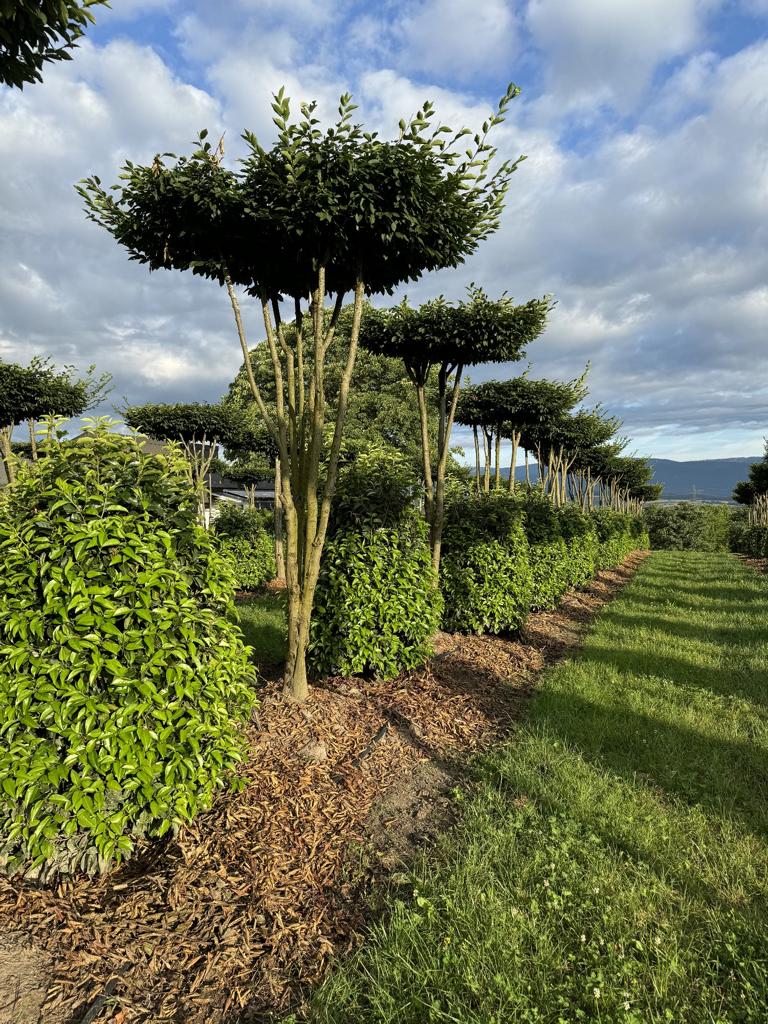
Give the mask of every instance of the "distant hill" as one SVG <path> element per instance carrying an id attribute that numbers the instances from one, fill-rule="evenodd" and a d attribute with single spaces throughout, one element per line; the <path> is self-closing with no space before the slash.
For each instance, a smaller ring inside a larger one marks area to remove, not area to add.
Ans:
<path id="1" fill-rule="evenodd" d="M 762 456 L 690 461 L 679 461 L 651 458 L 650 462 L 654 470 L 654 482 L 664 484 L 663 499 L 687 499 L 703 501 L 729 501 L 736 483 L 747 478 L 750 464 L 762 461 Z M 515 479 L 522 480 L 525 476 L 524 467 L 517 466 Z M 531 477 L 535 480 L 538 475 L 534 464 L 531 468 Z M 508 469 L 503 475 L 508 477 Z"/>
<path id="2" fill-rule="evenodd" d="M 664 483 L 663 499 L 691 499 L 707 501 L 731 500 L 732 491 L 737 483 L 748 478 L 750 464 L 762 461 L 762 456 L 757 455 L 752 457 L 744 457 L 681 462 L 665 459 L 650 459 L 654 472 L 654 483 Z"/>

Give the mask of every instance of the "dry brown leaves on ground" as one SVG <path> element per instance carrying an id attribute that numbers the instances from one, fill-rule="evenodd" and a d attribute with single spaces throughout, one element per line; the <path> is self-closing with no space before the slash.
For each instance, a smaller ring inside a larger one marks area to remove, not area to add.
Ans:
<path id="1" fill-rule="evenodd" d="M 248 734 L 250 753 L 242 772 L 245 785 L 240 793 L 221 794 L 212 808 L 165 845 L 153 844 L 129 865 L 105 877 L 69 879 L 50 889 L 0 878 L 0 924 L 14 933 L 22 975 L 24 949 L 35 964 L 47 957 L 47 977 L 40 977 L 41 1020 L 71 1024 L 95 1020 L 131 1024 L 166 1021 L 197 1024 L 260 1019 L 289 1005 L 301 989 L 319 980 L 331 957 L 355 945 L 364 924 L 367 871 L 351 870 L 350 849 L 366 841 L 372 809 L 400 785 L 406 804 L 409 784 L 428 768 L 462 756 L 509 733 L 540 670 L 578 644 L 586 624 L 632 573 L 643 555 L 637 554 L 618 570 L 603 572 L 585 591 L 568 593 L 558 610 L 531 615 L 523 639 L 440 635 L 435 659 L 423 669 L 384 684 L 329 678 L 303 707 L 284 702 L 275 683 L 268 683 Z M 36 1024 L 30 1015 L 18 1024 Z"/>

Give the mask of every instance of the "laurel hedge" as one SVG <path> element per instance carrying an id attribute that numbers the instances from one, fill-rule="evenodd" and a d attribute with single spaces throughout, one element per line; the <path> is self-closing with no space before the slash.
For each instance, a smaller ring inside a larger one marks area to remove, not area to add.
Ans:
<path id="1" fill-rule="evenodd" d="M 1 868 L 46 877 L 57 872 L 105 870 L 130 854 L 141 837 L 160 837 L 210 805 L 215 790 L 226 784 L 243 751 L 237 723 L 247 717 L 254 703 L 253 676 L 248 649 L 231 620 L 233 579 L 211 536 L 197 525 L 197 503 L 184 465 L 175 454 L 149 455 L 131 438 L 114 435 L 97 424 L 78 442 L 53 441 L 39 460 L 24 467 L 0 510 L 0 854 Z"/>

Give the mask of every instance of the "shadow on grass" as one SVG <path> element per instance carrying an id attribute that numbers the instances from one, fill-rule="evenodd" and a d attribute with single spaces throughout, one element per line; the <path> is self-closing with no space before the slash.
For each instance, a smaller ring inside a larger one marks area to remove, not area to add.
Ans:
<path id="1" fill-rule="evenodd" d="M 758 834 L 768 834 L 768 751 L 748 738 L 740 741 L 708 736 L 686 726 L 664 722 L 652 715 L 635 712 L 624 706 L 608 707 L 595 704 L 571 693 L 549 691 L 537 702 L 536 725 L 579 750 L 586 760 L 634 783 L 639 778 L 691 804 L 696 804 L 718 815 L 739 818 Z"/>
<path id="2" fill-rule="evenodd" d="M 253 660 L 257 666 L 271 669 L 282 664 L 285 659 L 287 646 L 286 605 L 285 598 L 283 594 L 264 593 L 241 599 L 237 603 L 238 624 L 243 633 L 246 643 L 253 648 Z"/>

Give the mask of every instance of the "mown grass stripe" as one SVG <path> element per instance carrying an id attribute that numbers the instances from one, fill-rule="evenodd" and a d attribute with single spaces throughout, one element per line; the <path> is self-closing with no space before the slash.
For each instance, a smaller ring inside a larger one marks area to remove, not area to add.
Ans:
<path id="1" fill-rule="evenodd" d="M 372 931 L 361 953 L 337 970 L 315 996 L 308 1015 L 313 1022 L 509 1024 L 513 1022 L 677 1022 L 715 1024 L 768 1021 L 768 581 L 726 554 L 654 553 L 615 602 L 602 611 L 579 655 L 548 672 L 516 739 L 477 764 L 477 787 L 465 802 L 460 824 L 393 889 L 390 912 Z"/>

